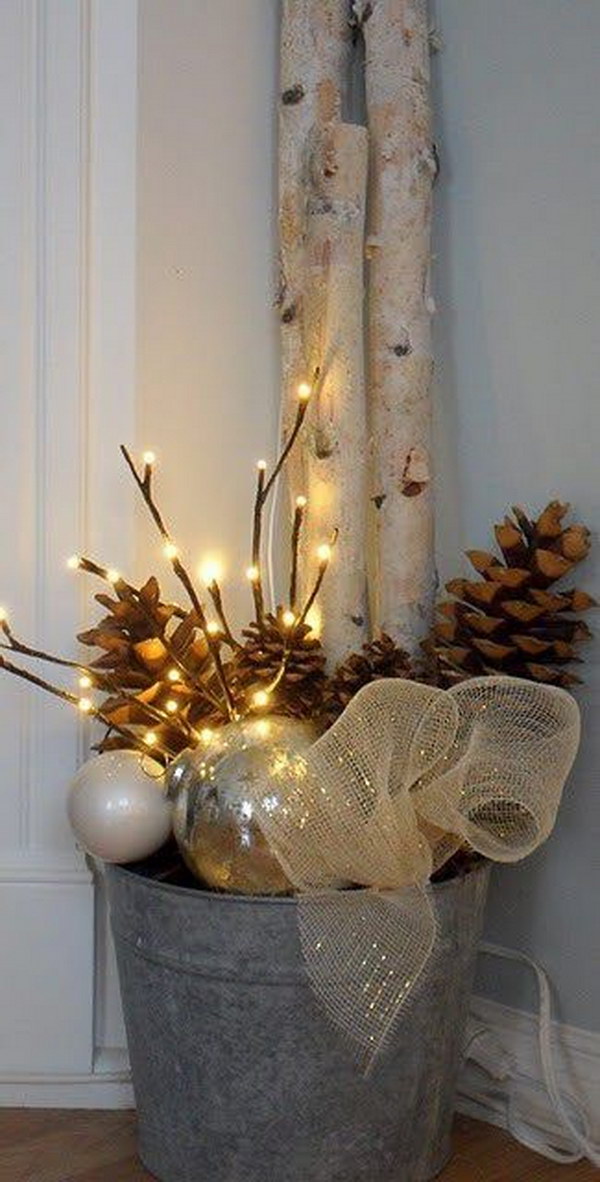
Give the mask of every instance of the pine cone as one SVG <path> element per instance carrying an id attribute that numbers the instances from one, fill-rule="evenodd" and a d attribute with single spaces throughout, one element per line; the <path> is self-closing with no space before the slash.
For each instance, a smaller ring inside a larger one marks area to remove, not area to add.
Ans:
<path id="1" fill-rule="evenodd" d="M 158 581 L 152 576 L 136 595 L 124 582 L 115 584 L 115 598 L 105 594 L 96 595 L 96 600 L 109 612 L 97 626 L 79 635 L 80 643 L 102 649 L 102 654 L 91 662 L 96 687 L 109 695 L 98 705 L 110 722 L 135 732 L 137 728 L 153 731 L 161 749 L 174 755 L 189 743 L 189 733 L 185 729 L 185 722 L 193 727 L 224 722 L 225 712 L 215 707 L 210 695 L 219 702 L 220 695 L 205 639 L 198 633 L 196 613 L 161 602 Z M 102 751 L 129 745 L 125 737 L 109 731 L 97 748 Z M 148 707 L 168 715 L 175 703 L 174 723 L 162 722 L 149 712 Z M 174 665 L 174 655 L 185 670 L 180 681 L 172 681 L 169 675 Z M 183 720 L 184 726 L 178 726 L 176 720 Z"/>
<path id="2" fill-rule="evenodd" d="M 273 682 L 280 670 L 284 654 L 289 648 L 284 675 L 273 692 L 270 707 L 273 713 L 302 718 L 315 718 L 321 711 L 326 678 L 324 670 L 325 656 L 319 639 L 313 634 L 309 625 L 305 623 L 292 629 L 283 622 L 283 608 L 278 607 L 275 616 L 271 613 L 265 616 L 262 632 L 254 620 L 242 633 L 246 642 L 235 652 L 228 670 L 233 682 L 234 692 L 240 704 L 252 692 Z"/>
<path id="3" fill-rule="evenodd" d="M 416 673 L 409 655 L 395 643 L 389 635 L 382 633 L 379 638 L 363 645 L 360 652 L 353 653 L 338 666 L 328 686 L 325 701 L 325 715 L 328 726 L 342 713 L 346 706 L 362 686 L 382 678 L 405 678 L 416 679 Z"/>
<path id="4" fill-rule="evenodd" d="M 460 578 L 447 583 L 446 589 L 454 598 L 439 604 L 432 635 L 425 646 L 436 665 L 440 685 L 449 685 L 476 675 L 502 673 L 566 687 L 581 680 L 565 668 L 570 663 L 579 661 L 577 645 L 591 635 L 589 627 L 576 616 L 596 603 L 587 593 L 573 588 L 556 591 L 553 586 L 588 555 L 591 534 L 583 524 L 562 525 L 570 506 L 552 500 L 536 520 L 532 520 L 518 507 L 495 528 L 495 536 L 504 561 L 488 551 L 467 551 L 467 557 L 480 577 L 479 581 Z"/>

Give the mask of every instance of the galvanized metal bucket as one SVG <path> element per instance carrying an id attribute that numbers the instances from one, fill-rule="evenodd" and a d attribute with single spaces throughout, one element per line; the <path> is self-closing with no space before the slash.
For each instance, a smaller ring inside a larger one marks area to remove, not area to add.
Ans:
<path id="1" fill-rule="evenodd" d="M 440 925 L 439 955 L 432 959 L 426 985 L 399 1026 L 395 1042 L 366 1079 L 358 1072 L 347 1049 L 313 995 L 302 963 L 294 898 L 264 898 L 224 895 L 169 885 L 127 868 L 107 867 L 107 880 L 139 1122 L 139 1153 L 145 1165 L 162 1182 L 422 1182 L 435 1176 L 448 1161 L 457 1077 L 488 880 L 487 866 L 433 888 Z"/>

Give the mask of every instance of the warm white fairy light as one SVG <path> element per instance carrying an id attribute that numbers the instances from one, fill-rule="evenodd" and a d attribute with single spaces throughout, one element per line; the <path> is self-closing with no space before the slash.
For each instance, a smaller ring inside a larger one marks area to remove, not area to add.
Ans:
<path id="1" fill-rule="evenodd" d="M 79 698 L 78 707 L 81 712 L 86 714 L 91 712 L 93 708 L 93 704 L 90 698 L 86 697 Z"/>
<path id="2" fill-rule="evenodd" d="M 322 629 L 322 614 L 319 605 L 314 603 L 307 614 L 305 622 L 312 632 L 314 637 L 319 637 Z"/>
<path id="3" fill-rule="evenodd" d="M 147 467 L 151 467 L 155 464 L 156 460 L 156 456 L 154 452 L 150 450 L 144 452 L 143 457 L 143 462 Z"/>
<path id="4" fill-rule="evenodd" d="M 165 545 L 163 551 L 165 557 L 169 560 L 173 560 L 177 558 L 179 552 L 177 547 L 174 543 L 169 541 Z"/>
<path id="5" fill-rule="evenodd" d="M 261 719 L 256 722 L 255 727 L 257 735 L 261 738 L 266 738 L 269 734 L 271 729 L 270 724 L 266 719 Z"/>
<path id="6" fill-rule="evenodd" d="M 219 633 L 220 629 L 218 623 L 214 621 L 210 621 L 207 625 L 207 631 L 211 636 L 215 636 Z"/>
<path id="7" fill-rule="evenodd" d="M 207 587 L 213 583 L 218 582 L 222 579 L 223 573 L 223 567 L 221 562 L 216 558 L 211 556 L 204 559 L 200 564 L 199 571 L 200 577 Z"/>
<path id="8" fill-rule="evenodd" d="M 321 564 L 325 565 L 330 561 L 332 553 L 331 546 L 325 543 L 319 546 L 317 550 L 317 556 Z"/>
<path id="9" fill-rule="evenodd" d="M 212 740 L 214 732 L 211 728 L 205 727 L 200 732 L 200 738 L 203 743 L 208 743 Z"/>
<path id="10" fill-rule="evenodd" d="M 8 612 L 4 607 L 0 607 L 0 623 L 5 623 L 8 619 Z"/>
<path id="11" fill-rule="evenodd" d="M 75 554 L 69 557 L 67 561 L 67 565 L 68 569 L 72 570 L 76 570 L 80 567 L 81 563 L 81 559 L 79 555 Z"/>
<path id="12" fill-rule="evenodd" d="M 92 688 L 93 683 L 91 677 L 87 675 L 84 675 L 79 678 L 79 687 L 84 690 Z"/>
<path id="13" fill-rule="evenodd" d="M 266 471 L 267 467 L 267 463 L 264 459 L 260 459 L 262 460 L 257 461 L 257 466 L 256 464 L 258 470 L 263 472 Z"/>
<path id="14" fill-rule="evenodd" d="M 166 711 L 171 714 L 177 713 L 179 706 L 176 700 L 172 699 L 168 699 L 165 704 Z"/>
<path id="15" fill-rule="evenodd" d="M 106 573 L 106 577 L 107 581 L 113 585 L 120 581 L 121 577 L 120 573 L 114 568 L 109 568 Z"/>
<path id="16" fill-rule="evenodd" d="M 307 402 L 310 398 L 312 393 L 312 386 L 307 382 L 301 382 L 297 388 L 297 394 L 299 401 L 303 402 Z"/>
<path id="17" fill-rule="evenodd" d="M 144 736 L 144 742 L 147 746 L 152 747 L 156 745 L 158 741 L 158 738 L 155 732 L 149 730 Z"/>
<path id="18" fill-rule="evenodd" d="M 299 509 L 304 509 L 307 504 L 307 498 L 303 495 L 299 495 L 296 499 L 295 505 Z"/>
<path id="19" fill-rule="evenodd" d="M 246 577 L 251 583 L 258 582 L 260 576 L 259 568 L 255 565 L 250 565 L 246 570 Z"/>
<path id="20" fill-rule="evenodd" d="M 181 679 L 181 675 L 179 671 L 175 668 L 170 668 L 167 673 L 167 679 L 171 682 L 179 682 Z"/>
<path id="21" fill-rule="evenodd" d="M 252 696 L 252 702 L 255 707 L 260 708 L 266 707 L 269 703 L 270 695 L 267 690 L 261 689 L 255 692 Z"/>
<path id="22" fill-rule="evenodd" d="M 289 609 L 284 611 L 282 618 L 283 623 L 286 628 L 291 628 L 295 624 L 296 620 L 296 616 L 294 612 Z"/>

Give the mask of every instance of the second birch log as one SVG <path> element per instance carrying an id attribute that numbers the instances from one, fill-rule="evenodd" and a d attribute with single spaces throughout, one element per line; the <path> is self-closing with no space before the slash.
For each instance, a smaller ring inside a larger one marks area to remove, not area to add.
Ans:
<path id="1" fill-rule="evenodd" d="M 370 222 L 367 239 L 368 281 L 369 414 L 373 445 L 372 509 L 375 543 L 375 624 L 413 654 L 430 623 L 436 586 L 433 550 L 433 511 L 430 386 L 433 368 L 430 325 L 432 302 L 429 293 L 432 182 L 436 171 L 432 140 L 427 0 L 373 0 L 369 4 L 355 3 L 355 13 L 362 20 L 366 51 L 366 90 L 371 157 Z"/>

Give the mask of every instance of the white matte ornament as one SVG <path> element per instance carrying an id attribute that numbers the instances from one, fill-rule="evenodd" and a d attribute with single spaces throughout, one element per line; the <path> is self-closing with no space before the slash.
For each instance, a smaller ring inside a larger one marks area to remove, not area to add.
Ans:
<path id="1" fill-rule="evenodd" d="M 142 859 L 159 849 L 169 837 L 171 830 L 171 806 L 165 797 L 164 770 L 159 762 L 146 755 L 130 750 L 118 750 L 101 754 L 91 759 L 82 766 L 70 787 L 67 806 L 69 820 L 78 841 L 87 852 L 107 862 L 125 863 Z"/>

